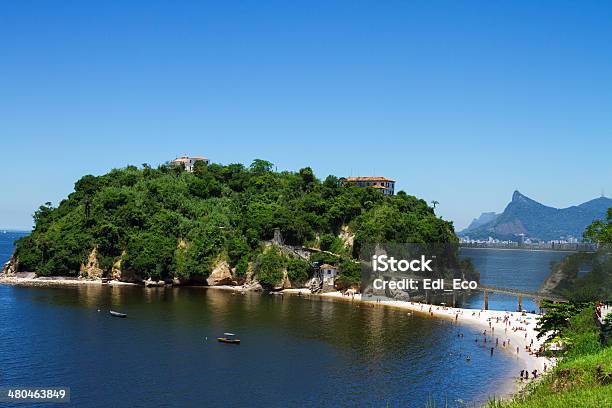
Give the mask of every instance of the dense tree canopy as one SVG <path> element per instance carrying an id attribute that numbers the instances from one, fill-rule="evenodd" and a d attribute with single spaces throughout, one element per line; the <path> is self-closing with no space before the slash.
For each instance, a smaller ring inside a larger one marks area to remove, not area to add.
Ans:
<path id="1" fill-rule="evenodd" d="M 343 226 L 355 234 L 355 252 L 361 243 L 372 241 L 405 242 L 456 242 L 452 224 L 437 217 L 426 202 L 401 192 L 395 196 L 386 196 L 374 189 L 343 186 L 333 175 L 320 182 L 309 167 L 295 172 L 274 172 L 272 163 L 256 159 L 248 168 L 240 164 L 227 165 L 196 163 L 192 174 L 178 167 L 163 165 L 158 168 L 129 166 L 101 176 L 86 175 L 76 182 L 74 191 L 55 208 L 48 202 L 34 213 L 35 227 L 31 235 L 18 241 L 16 247 L 20 270 L 35 271 L 42 275 L 76 275 L 92 249 L 96 248 L 101 267 L 108 273 L 116 260 L 121 259 L 123 266 L 144 277 L 163 278 L 176 276 L 207 275 L 215 261 L 222 257 L 240 274 L 245 274 L 249 264 L 258 260 L 266 265 L 266 279 L 277 279 L 272 269 L 278 260 L 263 253 L 261 242 L 272 238 L 275 227 L 281 230 L 286 244 L 317 246 L 350 257 L 352 248 L 346 248 L 338 236 Z M 295 261 L 284 265 L 297 280 L 304 280 L 305 266 Z"/>

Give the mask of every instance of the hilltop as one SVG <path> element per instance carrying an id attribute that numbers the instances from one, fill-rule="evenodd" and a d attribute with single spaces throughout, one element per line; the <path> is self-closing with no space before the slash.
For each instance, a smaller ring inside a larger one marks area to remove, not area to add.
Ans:
<path id="1" fill-rule="evenodd" d="M 309 167 L 293 172 L 275 172 L 271 162 L 256 159 L 249 167 L 239 164 L 222 165 L 197 162 L 190 172 L 179 166 L 163 165 L 155 169 L 147 165 L 115 169 L 102 176 L 86 175 L 75 183 L 74 191 L 55 207 L 48 202 L 34 213 L 35 226 L 32 234 L 17 241 L 12 271 L 32 271 L 42 276 L 82 276 L 91 278 L 108 277 L 127 281 L 158 280 L 205 281 L 211 274 L 226 275 L 231 271 L 231 279 L 238 281 L 254 279 L 274 286 L 288 279 L 297 282 L 307 280 L 310 266 L 305 260 L 291 259 L 270 245 L 275 229 L 281 232 L 285 244 L 312 247 L 322 250 L 317 259 L 338 264 L 341 278 L 352 284 L 359 280 L 359 271 L 351 260 L 364 242 L 457 242 L 452 224 L 437 217 L 425 201 L 402 192 L 386 196 L 376 189 L 347 186 L 332 175 L 320 181 Z"/>
<path id="2" fill-rule="evenodd" d="M 515 191 L 510 202 L 501 214 L 487 213 L 471 223 L 469 227 L 458 234 L 462 236 L 468 236 L 474 239 L 485 239 L 489 236 L 493 238 L 515 240 L 517 235 L 523 234 L 527 237 L 548 241 L 571 236 L 580 238 L 587 226 L 597 219 L 604 219 L 608 208 L 612 207 L 612 199 L 604 197 L 597 198 L 576 206 L 560 209 L 544 205 L 522 194 L 518 191 Z M 485 220 L 481 219 L 485 216 Z"/>

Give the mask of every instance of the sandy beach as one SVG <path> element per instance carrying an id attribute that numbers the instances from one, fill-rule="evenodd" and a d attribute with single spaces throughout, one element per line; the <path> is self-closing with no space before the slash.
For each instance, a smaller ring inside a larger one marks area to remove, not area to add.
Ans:
<path id="1" fill-rule="evenodd" d="M 8 276 L 2 275 L 0 278 L 0 284 L 23 286 L 67 286 L 90 285 L 130 286 L 141 286 L 135 283 L 124 282 L 116 280 L 111 280 L 105 283 L 100 280 L 74 278 L 68 277 L 28 277 Z"/>

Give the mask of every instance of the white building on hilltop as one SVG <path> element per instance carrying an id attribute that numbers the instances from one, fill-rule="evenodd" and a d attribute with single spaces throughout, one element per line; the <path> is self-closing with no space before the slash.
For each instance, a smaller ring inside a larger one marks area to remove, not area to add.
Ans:
<path id="1" fill-rule="evenodd" d="M 184 166 L 184 169 L 188 172 L 193 172 L 193 170 L 195 163 L 202 160 L 205 164 L 209 164 L 209 159 L 205 157 L 201 156 L 194 156 L 190 157 L 186 156 L 182 156 L 170 161 L 170 164 L 175 165 L 179 165 Z"/>

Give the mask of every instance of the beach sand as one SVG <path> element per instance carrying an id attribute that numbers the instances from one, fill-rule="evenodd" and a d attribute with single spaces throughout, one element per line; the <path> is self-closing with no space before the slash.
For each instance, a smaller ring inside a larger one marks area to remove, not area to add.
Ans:
<path id="1" fill-rule="evenodd" d="M 26 277 L 10 276 L 0 276 L 0 284 L 23 286 L 66 286 L 89 285 L 99 285 L 122 286 L 142 286 L 135 283 L 131 283 L 114 280 L 111 280 L 103 284 L 101 280 L 87 279 L 83 279 L 68 277 Z"/>

